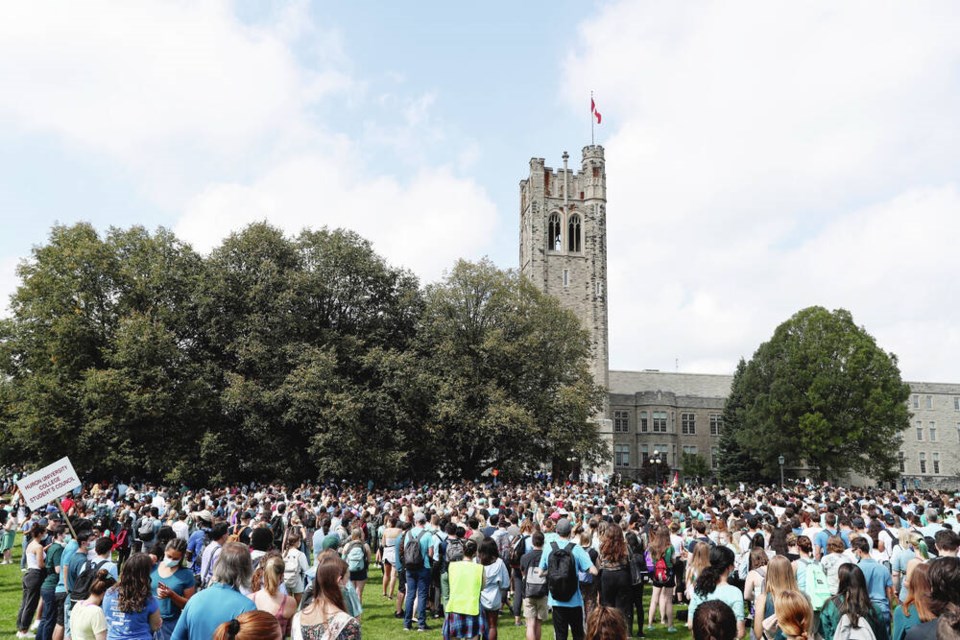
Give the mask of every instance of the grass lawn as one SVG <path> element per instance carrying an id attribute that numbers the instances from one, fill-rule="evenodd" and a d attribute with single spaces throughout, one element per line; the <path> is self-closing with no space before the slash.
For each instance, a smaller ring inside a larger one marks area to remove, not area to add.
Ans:
<path id="1" fill-rule="evenodd" d="M 392 640 L 402 635 L 402 621 L 393 617 L 394 603 L 382 597 L 380 586 L 381 573 L 374 565 L 370 572 L 370 578 L 364 593 L 364 613 L 362 619 L 363 637 L 367 640 Z M 20 539 L 19 534 L 14 552 L 15 564 L 0 566 L 0 640 L 16 640 L 16 617 L 20 603 L 22 590 L 19 564 L 20 550 Z M 524 640 L 525 627 L 514 627 L 512 616 L 502 617 L 499 629 L 499 640 Z M 690 634 L 682 624 L 677 624 L 678 633 L 668 634 L 663 626 L 658 625 L 653 632 L 647 632 L 647 638 L 654 640 L 689 640 Z M 441 620 L 427 620 L 432 630 L 426 633 L 413 632 L 408 635 L 414 638 L 441 638 Z M 553 639 L 552 627 L 547 620 L 542 637 L 546 640 Z M 644 602 L 649 604 L 649 587 Z"/>

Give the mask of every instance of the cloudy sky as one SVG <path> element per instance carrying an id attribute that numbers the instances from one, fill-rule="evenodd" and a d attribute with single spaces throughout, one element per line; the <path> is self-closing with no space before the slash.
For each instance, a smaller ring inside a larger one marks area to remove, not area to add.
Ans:
<path id="1" fill-rule="evenodd" d="M 960 382 L 960 250 L 960 6 L 952 2 L 883 3 L 871 2 L 493 2 L 453 7 L 447 2 L 386 3 L 220 1 L 7 3 L 0 10 L 0 289 L 4 302 L 17 285 L 15 267 L 57 222 L 169 228 L 204 252 L 230 231 L 263 218 L 293 233 L 305 226 L 343 226 L 357 230 L 394 264 L 408 267 L 430 283 L 457 259 L 489 256 L 502 267 L 517 266 L 518 186 L 533 155 L 559 167 L 564 149 L 576 159 L 589 138 L 589 94 L 592 89 L 605 118 L 596 135 L 607 150 L 611 367 L 727 373 L 796 310 L 813 304 L 846 308 L 899 360 L 906 379 Z"/>

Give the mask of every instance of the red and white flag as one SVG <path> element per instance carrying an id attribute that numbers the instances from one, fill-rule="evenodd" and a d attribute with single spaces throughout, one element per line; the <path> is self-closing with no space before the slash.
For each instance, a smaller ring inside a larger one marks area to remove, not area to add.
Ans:
<path id="1" fill-rule="evenodd" d="M 601 113 L 597 110 L 594 99 L 591 96 L 591 112 L 596 119 L 596 123 L 599 124 L 601 123 L 602 119 Z"/>

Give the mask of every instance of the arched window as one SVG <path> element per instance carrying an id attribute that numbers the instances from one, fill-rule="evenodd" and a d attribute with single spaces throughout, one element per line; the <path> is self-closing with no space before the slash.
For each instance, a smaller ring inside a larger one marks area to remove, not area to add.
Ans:
<path id="1" fill-rule="evenodd" d="M 580 217 L 578 214 L 574 214 L 569 217 L 568 226 L 568 251 L 577 253 L 581 252 L 581 224 Z"/>
<path id="2" fill-rule="evenodd" d="M 562 251 L 561 224 L 561 219 L 559 213 L 554 212 L 550 215 L 548 227 L 548 249 L 552 251 Z"/>

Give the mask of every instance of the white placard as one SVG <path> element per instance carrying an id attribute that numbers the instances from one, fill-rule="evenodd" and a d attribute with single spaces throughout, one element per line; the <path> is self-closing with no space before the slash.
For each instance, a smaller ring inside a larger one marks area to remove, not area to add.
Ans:
<path id="1" fill-rule="evenodd" d="M 42 508 L 52 500 L 59 498 L 82 485 L 68 457 L 65 457 L 18 481 L 17 484 L 29 507 L 34 510 Z"/>

